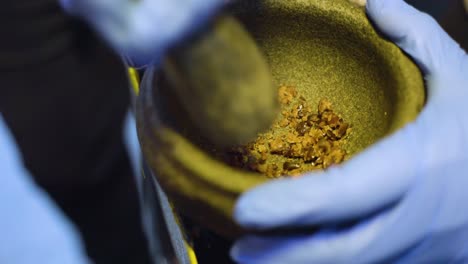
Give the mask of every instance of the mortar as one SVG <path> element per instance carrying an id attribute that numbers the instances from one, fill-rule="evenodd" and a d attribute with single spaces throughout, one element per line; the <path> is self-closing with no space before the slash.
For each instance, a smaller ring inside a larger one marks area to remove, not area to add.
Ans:
<path id="1" fill-rule="evenodd" d="M 364 9 L 345 0 L 277 0 L 249 1 L 238 1 L 230 10 L 246 27 L 256 40 L 268 62 L 276 85 L 285 84 L 294 85 L 301 95 L 312 105 L 317 105 L 320 99 L 327 98 L 333 103 L 335 109 L 353 127 L 346 148 L 351 157 L 382 138 L 400 128 L 415 118 L 423 107 L 425 98 L 424 83 L 419 69 L 401 50 L 376 32 L 366 17 Z M 137 103 L 137 118 L 138 132 L 144 155 L 150 168 L 178 211 L 202 225 L 224 236 L 233 238 L 243 232 L 232 220 L 232 211 L 236 198 L 245 191 L 268 180 L 265 176 L 232 168 L 212 157 L 203 146 L 203 135 L 195 135 L 187 131 L 196 131 L 184 112 L 160 69 L 151 67 L 145 73 Z"/>

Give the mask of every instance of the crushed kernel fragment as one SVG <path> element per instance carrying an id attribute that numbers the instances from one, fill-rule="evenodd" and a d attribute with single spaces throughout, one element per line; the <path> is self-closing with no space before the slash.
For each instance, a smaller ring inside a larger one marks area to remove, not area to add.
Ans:
<path id="1" fill-rule="evenodd" d="M 290 161 L 283 163 L 283 169 L 289 171 L 297 169 L 298 169 L 302 166 L 299 163 L 295 162 L 288 162 Z"/>
<path id="2" fill-rule="evenodd" d="M 295 177 L 299 176 L 305 172 L 320 169 L 324 169 L 344 161 L 346 157 L 346 152 L 343 148 L 351 129 L 349 125 L 334 111 L 331 102 L 326 99 L 321 99 L 316 108 L 312 108 L 303 96 L 299 95 L 296 89 L 292 86 L 281 86 L 278 91 L 280 104 L 282 108 L 281 115 L 268 132 L 259 135 L 254 142 L 241 146 L 234 147 L 221 155 L 222 159 L 230 165 L 263 174 L 270 178 L 275 178 L 287 175 Z"/>
<path id="3" fill-rule="evenodd" d="M 326 99 L 323 99 L 319 102 L 318 109 L 319 114 L 323 114 L 326 110 L 327 111 L 331 110 L 332 107 L 331 102 Z"/>

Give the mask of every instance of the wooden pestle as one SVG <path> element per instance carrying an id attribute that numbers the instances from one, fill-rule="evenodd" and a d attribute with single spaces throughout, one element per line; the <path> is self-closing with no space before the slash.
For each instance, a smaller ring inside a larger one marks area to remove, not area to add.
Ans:
<path id="1" fill-rule="evenodd" d="M 175 48 L 169 55 L 164 64 L 164 72 L 181 103 L 201 134 L 217 147 L 227 147 L 245 143 L 256 138 L 258 133 L 268 129 L 276 117 L 279 107 L 277 99 L 277 90 L 273 84 L 268 65 L 253 39 L 235 18 L 228 16 L 221 16 L 202 32 Z"/>

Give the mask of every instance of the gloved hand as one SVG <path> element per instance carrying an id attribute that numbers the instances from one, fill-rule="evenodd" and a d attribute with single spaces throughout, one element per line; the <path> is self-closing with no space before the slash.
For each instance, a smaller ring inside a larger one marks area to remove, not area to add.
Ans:
<path id="1" fill-rule="evenodd" d="M 93 26 L 109 43 L 116 51 L 127 56 L 137 64 L 146 64 L 154 61 L 158 61 L 169 46 L 179 39 L 206 22 L 225 1 L 221 0 L 61 0 L 62 6 L 70 13 L 83 18 Z"/>
<path id="2" fill-rule="evenodd" d="M 279 179 L 249 191 L 240 198 L 235 209 L 235 218 L 238 223 L 249 228 L 266 229 L 280 227 L 296 227 L 306 225 L 317 225 L 321 228 L 315 233 L 277 237 L 247 236 L 237 241 L 230 252 L 235 261 L 242 263 L 398 263 L 468 263 L 468 56 L 438 25 L 431 17 L 414 9 L 401 0 L 367 0 L 367 13 L 377 27 L 415 60 L 423 71 L 427 82 L 428 94 L 427 104 L 417 120 L 391 136 L 374 145 L 345 164 L 321 173 L 313 173 L 297 179 Z M 339 225 L 346 222 L 354 224 Z"/>
<path id="3" fill-rule="evenodd" d="M 29 174 L 22 164 L 20 155 L 12 137 L 0 116 L 0 180 L 0 263 L 19 264 L 41 263 L 54 264 L 83 264 L 90 263 L 87 257 L 81 240 L 76 230 L 69 221 L 54 204 L 43 190 L 36 186 Z"/>

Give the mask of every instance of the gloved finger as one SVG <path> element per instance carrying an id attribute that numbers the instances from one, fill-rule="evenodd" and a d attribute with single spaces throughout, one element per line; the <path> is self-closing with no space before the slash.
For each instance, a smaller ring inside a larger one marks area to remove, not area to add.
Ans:
<path id="1" fill-rule="evenodd" d="M 176 42 L 205 24 L 224 5 L 225 1 L 221 0 L 144 0 L 137 1 L 130 0 L 60 0 L 63 8 L 71 14 L 81 17 L 91 24 L 118 53 L 122 53 L 139 66 L 150 63 L 159 63 L 167 49 Z"/>
<path id="2" fill-rule="evenodd" d="M 232 258 L 238 263 L 260 264 L 289 263 L 328 263 L 332 264 L 349 263 L 379 263 L 385 260 L 392 259 L 420 241 L 422 233 L 411 233 L 402 235 L 401 231 L 407 227 L 400 224 L 394 225 L 395 220 L 393 212 L 389 211 L 375 217 L 359 223 L 359 224 L 349 229 L 339 230 L 328 229 L 313 235 L 306 235 L 286 238 L 284 237 L 271 237 L 249 236 L 242 238 L 235 243 L 230 252 Z"/>
<path id="3" fill-rule="evenodd" d="M 362 259 L 359 259 L 359 253 L 370 244 L 378 237 L 387 219 L 387 214 L 381 214 L 370 220 L 364 221 L 349 229 L 339 230 L 330 229 L 321 231 L 313 235 L 306 235 L 291 237 L 273 237 L 247 236 L 238 240 L 231 249 L 230 253 L 232 258 L 238 263 L 260 264 L 291 263 L 331 263 L 335 264 L 344 263 L 359 263 L 363 263 Z M 366 252 L 367 254 L 372 255 L 372 252 Z"/>
<path id="4" fill-rule="evenodd" d="M 376 214 L 367 217 L 352 226 L 343 228 L 325 229 L 315 234 L 306 234 L 294 237 L 248 236 L 237 241 L 231 251 L 232 257 L 241 263 L 383 263 L 394 263 L 390 261 L 384 261 L 400 255 L 408 249 L 420 244 L 427 237 L 429 230 L 434 227 L 434 221 L 428 219 L 446 217 L 444 212 L 437 216 L 433 214 L 440 209 L 440 202 L 427 202 L 429 194 L 439 197 L 443 197 L 445 193 L 450 192 L 449 188 L 443 186 L 446 181 L 451 179 L 434 177 L 428 179 L 420 171 L 414 181 L 423 181 L 427 183 L 414 182 L 414 187 L 406 194 L 404 198 L 396 204 Z M 432 262 L 437 263 L 442 262 L 433 258 Z M 435 237 L 437 232 L 431 233 L 431 238 Z M 410 258 L 404 263 L 413 263 Z M 430 255 L 422 249 L 423 255 Z M 425 249 L 429 246 L 434 245 L 429 242 Z M 455 172 L 460 168 L 454 168 Z M 432 181 L 428 185 L 427 181 Z M 455 247 L 455 252 L 459 247 Z"/>
<path id="5" fill-rule="evenodd" d="M 411 56 L 419 64 L 425 75 L 440 74 L 450 74 L 454 71 L 461 70 L 467 63 L 466 54 L 460 47 L 438 24 L 432 17 L 425 13 L 419 11 L 407 4 L 402 0 L 367 0 L 367 13 L 380 30 Z M 438 87 L 434 85 L 432 88 Z"/>
<path id="6" fill-rule="evenodd" d="M 234 209 L 234 219 L 243 226 L 258 229 L 268 229 L 283 226 L 296 226 L 318 224 L 354 219 L 371 213 L 388 205 L 402 197 L 409 188 L 418 165 L 414 158 L 420 155 L 422 150 L 421 137 L 418 132 L 417 124 L 411 124 L 387 139 L 377 143 L 342 166 L 333 168 L 321 173 L 312 173 L 296 179 L 290 178 L 272 181 L 247 192 L 240 197 Z"/>

